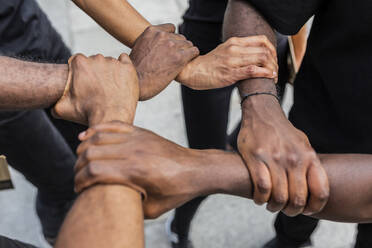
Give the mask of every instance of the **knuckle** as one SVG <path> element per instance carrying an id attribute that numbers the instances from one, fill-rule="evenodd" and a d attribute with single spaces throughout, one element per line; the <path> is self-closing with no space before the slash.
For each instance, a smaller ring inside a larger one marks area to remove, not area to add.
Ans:
<path id="1" fill-rule="evenodd" d="M 235 45 L 230 45 L 230 47 L 229 45 L 227 49 L 228 53 L 235 53 L 238 49 L 239 48 Z"/>
<path id="2" fill-rule="evenodd" d="M 99 132 L 98 132 L 94 134 L 91 139 L 93 144 L 100 144 L 104 137 L 103 133 Z"/>
<path id="3" fill-rule="evenodd" d="M 288 199 L 288 198 L 286 195 L 282 194 L 277 194 L 279 195 L 275 195 L 273 198 L 273 199 L 275 203 L 275 204 L 280 205 L 285 205 L 287 203 Z"/>
<path id="4" fill-rule="evenodd" d="M 236 37 L 232 37 L 228 39 L 227 43 L 232 44 L 237 44 L 238 42 L 238 38 Z"/>
<path id="5" fill-rule="evenodd" d="M 277 163 L 281 161 L 281 153 L 279 152 L 274 152 L 272 156 L 272 159 L 275 160 L 273 161 Z"/>
<path id="6" fill-rule="evenodd" d="M 157 28 L 153 26 L 149 26 L 145 31 L 145 32 L 150 33 L 156 32 L 159 30 Z"/>
<path id="7" fill-rule="evenodd" d="M 257 181 L 257 188 L 260 193 L 266 194 L 270 192 L 271 188 L 271 186 L 269 182 L 264 178 L 260 177 Z"/>
<path id="8" fill-rule="evenodd" d="M 305 198 L 304 198 L 300 196 L 295 196 L 293 200 L 290 205 L 291 205 L 292 208 L 296 209 L 300 209 L 305 207 L 306 203 L 306 202 Z"/>
<path id="9" fill-rule="evenodd" d="M 266 64 L 268 62 L 269 58 L 268 54 L 264 53 L 261 53 L 259 57 L 259 62 L 262 64 Z"/>
<path id="10" fill-rule="evenodd" d="M 91 162 L 86 166 L 86 168 L 88 177 L 90 178 L 94 178 L 98 177 L 99 173 L 100 175 L 99 168 L 99 167 L 97 163 Z"/>
<path id="11" fill-rule="evenodd" d="M 266 154 L 266 150 L 262 147 L 258 147 L 253 150 L 253 154 L 256 159 L 262 160 L 265 156 Z"/>
<path id="12" fill-rule="evenodd" d="M 75 55 L 75 56 L 73 60 L 73 63 L 79 66 L 84 65 L 86 63 L 87 59 L 84 55 L 80 54 L 79 54 Z"/>
<path id="13" fill-rule="evenodd" d="M 94 148 L 90 147 L 88 147 L 84 153 L 84 158 L 88 161 L 92 161 L 94 157 L 95 152 Z"/>
<path id="14" fill-rule="evenodd" d="M 294 153 L 289 153 L 287 156 L 287 160 L 289 164 L 293 165 L 297 165 L 298 161 L 299 163 L 299 158 L 298 154 Z"/>
<path id="15" fill-rule="evenodd" d="M 256 67 L 253 65 L 249 65 L 246 70 L 247 75 L 250 76 L 254 76 L 256 73 Z"/>
<path id="16" fill-rule="evenodd" d="M 328 201 L 330 195 L 329 190 L 323 190 L 315 194 L 314 195 L 314 196 L 317 200 L 318 201 L 323 203 Z"/>
<path id="17" fill-rule="evenodd" d="M 93 56 L 93 58 L 99 60 L 103 60 L 105 57 L 101 54 L 97 54 Z"/>
<path id="18" fill-rule="evenodd" d="M 124 53 L 123 52 L 120 56 L 121 59 L 126 61 L 130 61 L 130 58 L 128 54 Z"/>
<path id="19" fill-rule="evenodd" d="M 186 37 L 185 36 L 181 34 L 177 34 L 178 37 L 184 40 L 186 40 Z M 190 41 L 189 42 L 192 44 Z"/>
<path id="20" fill-rule="evenodd" d="M 146 218 L 147 219 L 155 219 L 159 217 L 160 215 L 160 213 L 154 208 L 147 208 L 145 212 Z"/>
<path id="21" fill-rule="evenodd" d="M 185 42 L 188 47 L 193 47 L 193 43 L 191 41 L 187 40 Z"/>
<path id="22" fill-rule="evenodd" d="M 175 42 L 172 40 L 167 40 L 166 45 L 171 48 L 175 46 Z"/>
<path id="23" fill-rule="evenodd" d="M 269 41 L 268 37 L 265 35 L 259 35 L 258 37 L 261 41 L 265 42 Z"/>
<path id="24" fill-rule="evenodd" d="M 167 37 L 167 33 L 163 31 L 158 31 L 157 34 L 160 39 L 165 39 Z"/>

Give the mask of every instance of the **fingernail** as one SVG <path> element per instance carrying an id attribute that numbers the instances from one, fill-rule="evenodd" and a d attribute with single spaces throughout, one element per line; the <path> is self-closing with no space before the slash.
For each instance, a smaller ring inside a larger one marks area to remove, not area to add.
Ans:
<path id="1" fill-rule="evenodd" d="M 277 72 L 275 70 L 273 73 L 274 78 L 275 77 L 277 76 Z"/>

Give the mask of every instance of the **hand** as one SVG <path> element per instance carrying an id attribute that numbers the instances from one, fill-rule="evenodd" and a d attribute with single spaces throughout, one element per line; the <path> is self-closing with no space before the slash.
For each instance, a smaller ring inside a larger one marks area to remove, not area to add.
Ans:
<path id="1" fill-rule="evenodd" d="M 241 80 L 252 78 L 272 78 L 277 79 L 278 73 L 277 57 L 275 48 L 269 40 L 264 36 L 254 36 L 243 38 L 231 38 L 206 55 L 200 56 L 187 65 L 177 78 L 177 81 L 190 88 L 198 90 L 203 90 L 227 87 Z"/>
<path id="2" fill-rule="evenodd" d="M 69 61 L 69 75 L 64 94 L 54 107 L 53 112 L 55 117 L 64 119 L 87 125 L 91 125 L 114 120 L 120 120 L 125 122 L 132 123 L 134 118 L 137 103 L 139 96 L 139 90 L 137 73 L 127 54 L 122 54 L 118 60 L 100 55 L 92 56 L 88 58 L 80 54 L 78 54 L 71 57 Z"/>
<path id="3" fill-rule="evenodd" d="M 154 218 L 186 202 L 203 193 L 205 188 L 207 188 L 212 171 L 208 165 L 198 166 L 201 160 L 205 160 L 205 156 L 199 156 L 198 151 L 183 148 L 149 131 L 120 123 L 107 123 L 89 129 L 84 137 L 80 137 L 83 141 L 77 151 L 79 156 L 75 168 L 76 175 L 75 182 L 75 188 L 77 192 L 96 184 L 123 184 L 147 195 L 144 201 L 144 213 L 147 218 Z"/>
<path id="4" fill-rule="evenodd" d="M 298 130 L 287 120 L 278 103 L 274 97 L 265 95 L 259 95 L 248 99 L 244 102 L 243 109 L 244 110 L 241 130 L 238 139 L 238 148 L 249 170 L 254 186 L 254 199 L 257 204 L 263 204 L 268 202 L 267 209 L 273 212 L 282 210 L 286 215 L 293 216 L 303 213 L 308 215 L 316 213 L 322 210 L 326 203 L 329 195 L 329 186 L 327 176 L 317 156 L 311 146 L 305 134 Z"/>
<path id="5" fill-rule="evenodd" d="M 140 84 L 140 100 L 148 100 L 161 92 L 171 82 L 192 59 L 199 55 L 199 51 L 191 42 L 186 40 L 184 36 L 175 34 L 175 27 L 171 24 L 162 24 L 164 25 L 153 26 L 149 27 L 136 41 L 130 56 L 137 70 Z"/>

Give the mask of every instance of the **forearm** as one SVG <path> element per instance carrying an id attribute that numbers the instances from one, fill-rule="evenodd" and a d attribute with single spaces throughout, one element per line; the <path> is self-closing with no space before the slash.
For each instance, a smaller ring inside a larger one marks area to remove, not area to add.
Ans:
<path id="1" fill-rule="evenodd" d="M 142 207 L 140 206 L 141 198 L 139 193 L 123 186 L 109 186 L 97 185 L 87 190 L 80 195 L 65 220 L 56 244 L 55 248 L 100 248 L 104 247 L 117 248 L 140 248 L 144 247 L 143 227 L 143 218 Z"/>
<path id="2" fill-rule="evenodd" d="M 68 73 L 68 69 L 67 65 L 48 64 L 40 63 L 27 62 L 7 57 L 0 56 L 0 84 L 1 88 L 0 97 L 0 109 L 11 109 L 15 110 L 22 109 L 31 109 L 48 107 L 56 103 L 63 94 L 67 80 Z"/>
<path id="3" fill-rule="evenodd" d="M 320 155 L 321 161 L 328 175 L 330 186 L 330 197 L 324 209 L 319 213 L 314 216 L 315 218 L 332 220 L 333 221 L 359 223 L 368 222 L 372 222 L 372 159 L 372 155 Z M 245 165 L 239 155 L 220 151 L 201 151 L 207 156 L 209 161 L 204 161 L 204 163 L 213 163 L 214 167 L 208 168 L 209 174 L 205 173 L 205 178 L 200 180 L 208 184 L 208 189 L 204 192 L 219 193 L 224 193 L 232 195 L 240 196 L 251 199 L 252 197 L 252 185 L 250 176 L 246 169 Z M 213 182 L 208 180 L 213 177 Z"/>
<path id="4" fill-rule="evenodd" d="M 133 47 L 136 40 L 145 30 L 151 24 L 143 17 L 125 0 L 73 0 L 75 4 L 81 8 L 85 12 L 90 16 L 100 25 L 104 28 L 112 35 L 121 42 L 129 47 Z"/>
<path id="5" fill-rule="evenodd" d="M 99 248 L 103 247 L 122 248 L 144 248 L 144 241 L 143 212 L 141 194 L 137 191 L 126 186 L 118 185 L 95 185 L 81 193 L 69 213 L 64 222 L 58 237 L 55 248 Z M 96 124 L 108 123 L 114 121 L 119 121 L 132 124 L 132 119 L 129 115 L 125 115 L 107 110 L 104 117 L 99 121 L 102 123 L 96 123 L 96 120 L 91 120 L 88 125 L 91 127 Z"/>
<path id="6" fill-rule="evenodd" d="M 265 35 L 275 47 L 276 45 L 276 37 L 271 27 L 259 13 L 249 4 L 247 0 L 230 0 L 228 4 L 225 16 L 223 28 L 223 39 L 226 40 L 232 37 L 243 37 L 261 35 Z M 255 79 L 250 79 L 242 81 L 238 84 L 239 90 L 241 94 L 251 93 L 260 91 L 271 92 L 276 93 L 276 87 L 273 79 L 261 78 Z"/>

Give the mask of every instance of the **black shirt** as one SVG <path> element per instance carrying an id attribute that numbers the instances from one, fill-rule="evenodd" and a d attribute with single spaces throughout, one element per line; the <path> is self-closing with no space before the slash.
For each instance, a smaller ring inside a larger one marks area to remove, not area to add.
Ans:
<path id="1" fill-rule="evenodd" d="M 294 105 L 290 113 L 290 119 L 296 127 L 304 131 L 308 136 L 315 149 L 319 152 L 336 153 L 372 153 L 372 4 L 372 0 L 360 0 L 356 1 L 344 0 L 249 0 L 266 18 L 273 27 L 283 34 L 295 34 L 314 13 L 315 17 L 309 40 L 308 47 L 303 64 L 296 79 L 294 93 Z"/>
<path id="2" fill-rule="evenodd" d="M 184 16 L 184 20 L 187 21 L 198 21 L 214 23 L 222 23 L 224 18 L 224 15 L 228 0 L 189 0 L 189 8 L 186 12 Z"/>
<path id="3" fill-rule="evenodd" d="M 54 30 L 46 15 L 42 11 L 35 0 L 0 0 L 0 55 L 13 56 L 19 56 L 35 60 L 48 61 L 52 58 L 67 56 L 64 54 L 60 54 L 69 52 L 68 50 L 62 42 L 60 42 L 61 38 L 59 34 Z M 50 61 L 53 62 L 66 62 L 64 61 Z"/>

